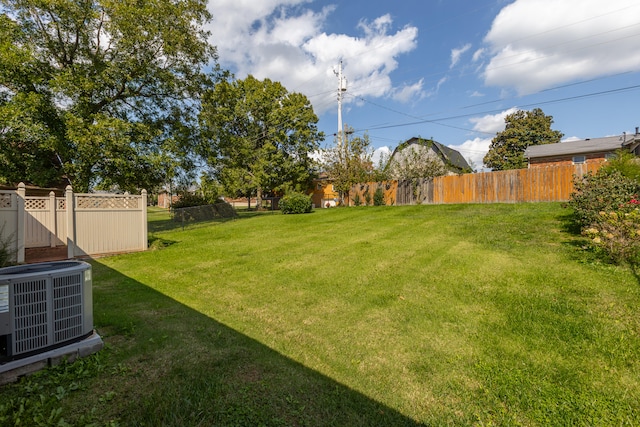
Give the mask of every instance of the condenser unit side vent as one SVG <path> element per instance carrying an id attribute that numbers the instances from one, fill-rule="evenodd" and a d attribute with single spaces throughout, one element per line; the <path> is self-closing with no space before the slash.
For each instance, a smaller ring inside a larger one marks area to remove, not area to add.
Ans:
<path id="1" fill-rule="evenodd" d="M 43 279 L 22 282 L 13 284 L 13 327 L 14 331 L 12 343 L 13 345 L 12 354 L 20 354 L 46 347 L 50 344 L 49 335 L 50 328 L 49 327 L 47 303 L 47 281 Z"/>

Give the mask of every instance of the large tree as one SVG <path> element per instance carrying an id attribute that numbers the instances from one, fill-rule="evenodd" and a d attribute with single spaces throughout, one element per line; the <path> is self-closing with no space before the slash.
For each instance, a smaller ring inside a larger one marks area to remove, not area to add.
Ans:
<path id="1" fill-rule="evenodd" d="M 342 138 L 338 137 L 333 146 L 325 150 L 323 154 L 323 165 L 336 190 L 342 199 L 349 201 L 349 193 L 352 186 L 359 183 L 363 183 L 371 181 L 377 181 L 385 179 L 384 172 L 374 168 L 372 157 L 373 153 L 371 147 L 368 135 L 366 133 L 362 136 L 348 137 L 353 132 L 350 130 L 342 134 Z"/>
<path id="2" fill-rule="evenodd" d="M 308 99 L 302 94 L 288 92 L 284 86 L 268 79 L 259 80 L 252 76 L 239 81 L 228 75 L 204 96 L 202 112 L 200 116 L 203 136 L 200 154 L 207 158 L 212 172 L 224 186 L 228 194 L 256 195 L 260 206 L 261 199 L 266 193 L 291 189 L 307 190 L 313 169 L 313 162 L 311 156 L 324 136 L 317 128 L 318 119 Z"/>
<path id="3" fill-rule="evenodd" d="M 485 166 L 494 170 L 502 170 L 526 168 L 527 162 L 524 156 L 524 151 L 528 146 L 555 143 L 559 142 L 564 134 L 559 131 L 551 129 L 554 117 L 545 115 L 541 109 L 537 108 L 531 111 L 519 110 L 505 117 L 506 126 L 504 131 L 500 132 L 493 138 L 488 152 L 483 159 Z"/>
<path id="4" fill-rule="evenodd" d="M 201 25 L 210 19 L 205 0 L 139 0 L 131 2 L 112 0 L 0 0 L 0 181 L 25 181 L 47 186 L 67 179 L 79 192 L 98 187 L 132 190 L 157 185 L 180 164 L 189 159 L 192 146 L 198 138 L 196 122 L 200 94 L 211 80 L 200 70 L 215 61 L 215 49 L 209 45 Z"/>

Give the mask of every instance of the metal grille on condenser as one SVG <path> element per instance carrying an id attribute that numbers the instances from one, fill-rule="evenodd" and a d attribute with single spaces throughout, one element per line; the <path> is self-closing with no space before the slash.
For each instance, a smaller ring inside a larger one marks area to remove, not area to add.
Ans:
<path id="1" fill-rule="evenodd" d="M 19 354 L 43 348 L 49 345 L 49 335 L 47 313 L 47 279 L 36 280 L 13 284 L 14 288 L 14 302 L 13 306 L 14 314 L 14 329 L 13 354 Z"/>
<path id="2" fill-rule="evenodd" d="M 82 274 L 71 275 L 55 278 L 53 280 L 54 333 L 54 343 L 58 343 L 78 337 L 82 334 Z"/>

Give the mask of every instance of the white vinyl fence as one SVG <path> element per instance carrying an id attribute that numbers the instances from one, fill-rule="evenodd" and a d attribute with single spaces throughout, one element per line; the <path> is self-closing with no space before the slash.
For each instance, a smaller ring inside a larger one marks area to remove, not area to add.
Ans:
<path id="1" fill-rule="evenodd" d="M 0 190 L 0 236 L 1 242 L 9 243 L 9 249 L 18 263 L 24 262 L 25 248 L 67 246 L 68 257 L 125 252 L 141 251 L 147 249 L 147 194 L 144 189 L 141 195 L 117 194 L 74 194 L 70 186 L 66 187 L 65 197 L 55 197 L 53 192 L 47 197 L 33 197 L 25 195 L 25 186 L 21 183 L 16 191 L 10 190 Z"/>

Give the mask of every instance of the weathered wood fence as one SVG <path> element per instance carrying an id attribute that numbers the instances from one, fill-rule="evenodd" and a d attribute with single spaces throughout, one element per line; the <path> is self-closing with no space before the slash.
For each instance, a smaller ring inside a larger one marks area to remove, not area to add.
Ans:
<path id="1" fill-rule="evenodd" d="M 432 180 L 421 180 L 413 181 L 407 180 L 383 182 L 379 183 L 373 182 L 354 185 L 350 191 L 350 206 L 358 199 L 362 205 L 367 200 L 373 200 L 372 196 L 379 187 L 383 190 L 386 205 L 477 203 L 507 203 L 557 201 L 568 201 L 573 188 L 574 176 L 581 176 L 588 172 L 595 172 L 601 165 L 582 164 L 545 167 L 436 177 Z"/>
<path id="2" fill-rule="evenodd" d="M 0 240 L 10 243 L 8 248 L 17 262 L 24 262 L 25 248 L 67 246 L 68 258 L 89 255 L 147 250 L 147 195 L 144 189 L 141 195 L 117 194 L 75 194 L 70 186 L 66 188 L 65 197 L 57 197 L 52 193 L 47 197 L 34 197 L 25 195 L 25 186 L 21 183 L 16 190 L 0 191 Z"/>

